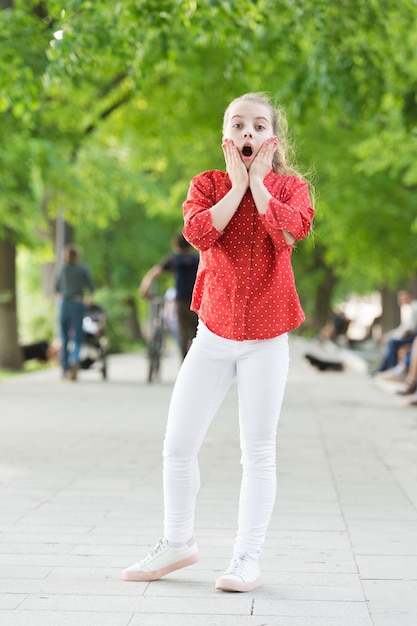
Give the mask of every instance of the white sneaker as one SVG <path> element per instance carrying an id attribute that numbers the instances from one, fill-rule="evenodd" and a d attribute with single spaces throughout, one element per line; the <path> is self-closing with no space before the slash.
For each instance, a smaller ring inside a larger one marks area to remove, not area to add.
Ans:
<path id="1" fill-rule="evenodd" d="M 261 582 L 260 572 L 258 560 L 246 553 L 234 558 L 229 567 L 221 577 L 217 580 L 215 585 L 216 589 L 227 591 L 248 592 L 260 586 Z"/>
<path id="2" fill-rule="evenodd" d="M 166 539 L 161 538 L 153 550 L 141 561 L 129 567 L 123 571 L 122 579 L 128 581 L 152 581 L 160 578 L 173 571 L 183 568 L 199 561 L 198 546 L 193 538 L 187 545 L 180 547 L 173 547 L 169 545 Z"/>

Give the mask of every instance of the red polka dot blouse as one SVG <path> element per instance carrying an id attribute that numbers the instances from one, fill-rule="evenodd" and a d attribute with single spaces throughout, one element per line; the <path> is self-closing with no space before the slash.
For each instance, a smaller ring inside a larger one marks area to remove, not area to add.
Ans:
<path id="1" fill-rule="evenodd" d="M 200 253 L 200 260 L 191 307 L 210 330 L 221 337 L 236 340 L 256 340 L 272 338 L 297 327 L 305 320 L 296 289 L 291 263 L 292 245 L 286 244 L 281 230 L 289 231 L 298 241 L 305 238 L 309 232 L 314 214 L 309 195 L 307 183 L 294 176 L 281 176 L 271 171 L 263 181 L 272 197 L 265 215 L 259 215 L 249 189 L 246 193 L 237 211 L 222 233 L 213 226 L 210 208 L 225 196 L 232 186 L 228 174 L 217 170 L 200 173 L 192 179 L 187 198 L 183 205 L 184 219 L 184 236 Z"/>

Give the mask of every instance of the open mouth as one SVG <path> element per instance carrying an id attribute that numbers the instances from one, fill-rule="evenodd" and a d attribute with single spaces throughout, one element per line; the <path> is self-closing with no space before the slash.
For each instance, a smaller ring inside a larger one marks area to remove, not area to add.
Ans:
<path id="1" fill-rule="evenodd" d="M 249 157 L 252 155 L 253 151 L 251 146 L 247 145 L 245 146 L 244 146 L 242 150 L 242 154 L 247 157 Z"/>

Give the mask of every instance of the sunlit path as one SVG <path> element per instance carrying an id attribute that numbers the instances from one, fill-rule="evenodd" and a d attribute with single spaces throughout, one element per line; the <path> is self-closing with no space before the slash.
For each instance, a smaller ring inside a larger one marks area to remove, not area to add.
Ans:
<path id="1" fill-rule="evenodd" d="M 228 563 L 235 530 L 240 473 L 235 388 L 231 390 L 210 431 L 201 453 L 202 486 L 197 509 L 197 536 L 202 557 L 199 563 L 153 583 L 129 583 L 121 581 L 121 571 L 151 546 L 161 534 L 162 509 L 161 486 L 161 450 L 168 402 L 180 359 L 174 350 L 164 359 L 161 384 L 146 384 L 146 359 L 139 354 L 110 357 L 108 383 L 94 371 L 82 372 L 78 383 L 62 381 L 57 370 L 20 376 L 0 382 L 0 623 L 9 626 L 163 626 L 170 623 L 185 626 L 416 626 L 417 614 L 417 410 L 402 408 L 403 400 L 380 389 L 362 371 L 318 372 L 302 357 L 308 347 L 304 341 L 293 336 L 291 370 L 278 436 L 278 499 L 261 561 L 264 586 L 248 594 L 228 594 L 214 590 L 214 581 Z"/>

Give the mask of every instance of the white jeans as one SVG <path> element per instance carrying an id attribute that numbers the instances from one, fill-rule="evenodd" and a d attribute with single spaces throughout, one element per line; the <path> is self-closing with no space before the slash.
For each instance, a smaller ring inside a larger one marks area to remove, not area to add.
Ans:
<path id="1" fill-rule="evenodd" d="M 200 321 L 197 335 L 182 365 L 172 394 L 164 445 L 164 536 L 172 543 L 186 543 L 193 535 L 196 498 L 200 487 L 200 476 L 198 462 L 198 453 L 208 428 L 232 382 L 236 377 L 238 390 L 241 457 L 243 470 L 239 507 L 238 530 L 233 554 L 247 552 L 258 554 L 263 544 L 275 501 L 276 491 L 276 432 L 289 366 L 288 338 L 286 334 L 272 339 L 237 341 L 221 338 L 210 331 Z"/>

